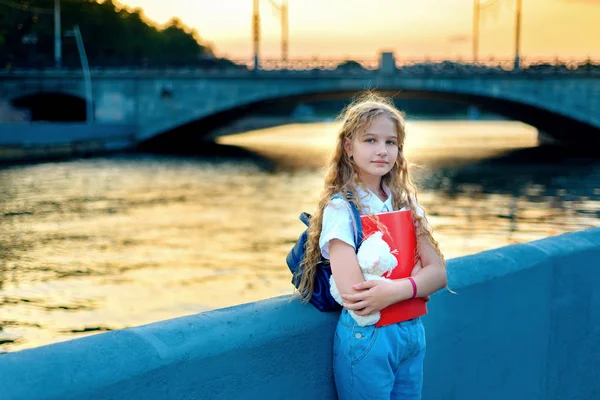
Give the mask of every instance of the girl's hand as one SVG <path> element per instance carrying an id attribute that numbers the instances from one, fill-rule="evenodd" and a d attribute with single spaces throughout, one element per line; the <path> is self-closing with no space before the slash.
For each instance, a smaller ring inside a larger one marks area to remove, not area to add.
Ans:
<path id="1" fill-rule="evenodd" d="M 423 267 L 422 266 L 420 259 L 419 259 L 413 268 L 412 272 L 411 273 L 411 277 L 414 277 L 418 272 L 422 270 Z"/>
<path id="2" fill-rule="evenodd" d="M 344 301 L 344 307 L 349 310 L 353 310 L 357 315 L 364 316 L 369 315 L 382 309 L 396 302 L 395 299 L 397 295 L 398 289 L 394 281 L 386 280 L 373 280 L 362 282 L 358 284 L 354 285 L 354 289 L 360 292 L 353 294 L 343 294 L 342 298 Z"/>

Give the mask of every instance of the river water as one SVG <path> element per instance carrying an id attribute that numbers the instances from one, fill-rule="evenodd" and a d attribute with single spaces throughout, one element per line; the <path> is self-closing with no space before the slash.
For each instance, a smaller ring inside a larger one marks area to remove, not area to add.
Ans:
<path id="1" fill-rule="evenodd" d="M 322 168 L 333 145 L 337 127 L 335 122 L 284 126 L 221 138 L 211 155 L 185 157 L 133 154 L 0 168 L 0 351 L 13 351 L 105 331 L 128 327 L 291 293 L 290 275 L 285 264 L 285 256 L 304 227 L 296 217 L 302 211 L 313 212 L 322 186 Z M 537 148 L 536 129 L 516 122 L 409 121 L 406 151 L 421 190 L 420 202 L 427 211 L 436 236 L 447 259 L 515 243 L 523 242 L 600 225 L 600 161 L 570 154 L 558 149 Z"/>

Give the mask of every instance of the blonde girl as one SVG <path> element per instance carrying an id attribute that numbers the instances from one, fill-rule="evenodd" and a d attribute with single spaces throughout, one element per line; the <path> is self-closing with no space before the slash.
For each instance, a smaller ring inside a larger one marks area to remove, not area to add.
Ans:
<path id="1" fill-rule="evenodd" d="M 407 161 L 404 156 L 405 122 L 403 114 L 395 108 L 391 100 L 373 93 L 367 93 L 346 108 L 341 115 L 341 125 L 335 150 L 326 174 L 324 188 L 316 211 L 312 217 L 299 292 L 305 300 L 310 299 L 313 291 L 312 284 L 321 255 L 330 260 L 333 276 L 344 301 L 344 307 L 335 330 L 333 349 L 333 360 L 335 384 L 340 399 L 420 399 L 423 381 L 423 363 L 425 351 L 425 334 L 421 319 L 417 318 L 380 327 L 370 326 L 360 327 L 347 312 L 351 309 L 359 315 L 367 315 L 413 297 L 426 297 L 447 285 L 444 258 L 427 222 L 423 209 L 417 204 L 417 190 L 410 178 Z M 389 281 L 365 281 L 357 261 L 351 212 L 348 202 L 353 202 L 362 215 L 402 209 L 412 209 L 417 235 L 417 249 L 420 260 L 413 270 L 412 278 Z M 344 198 L 331 198 L 337 194 L 342 194 Z"/>

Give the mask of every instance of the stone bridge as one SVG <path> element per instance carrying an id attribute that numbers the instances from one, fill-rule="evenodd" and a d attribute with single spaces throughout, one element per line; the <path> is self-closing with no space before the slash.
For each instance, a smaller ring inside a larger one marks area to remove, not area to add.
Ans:
<path id="1" fill-rule="evenodd" d="M 217 126 L 251 113 L 256 109 L 285 101 L 299 101 L 347 98 L 364 89 L 374 89 L 402 98 L 432 99 L 465 103 L 530 124 L 542 132 L 566 144 L 587 145 L 591 142 L 600 143 L 600 72 L 596 70 L 542 70 L 533 68 L 511 71 L 500 68 L 456 63 L 414 64 L 400 68 L 390 65 L 383 56 L 379 67 L 374 69 L 358 67 L 350 68 L 295 70 L 251 70 L 245 67 L 216 70 L 193 70 L 189 69 L 167 70 L 95 70 L 91 71 L 93 115 L 95 123 L 129 124 L 134 127 L 137 143 L 152 140 L 168 141 L 191 135 L 198 139 Z M 21 108 L 25 120 L 42 120 L 67 113 L 77 113 L 85 119 L 85 86 L 82 72 L 58 70 L 0 72 L 0 122 L 5 122 Z"/>

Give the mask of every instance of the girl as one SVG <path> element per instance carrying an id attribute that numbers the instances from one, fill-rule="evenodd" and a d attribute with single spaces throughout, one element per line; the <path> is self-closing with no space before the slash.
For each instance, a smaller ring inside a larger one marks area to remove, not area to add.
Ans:
<path id="1" fill-rule="evenodd" d="M 338 137 L 336 148 L 325 178 L 325 187 L 309 228 L 303 278 L 298 289 L 305 300 L 311 299 L 314 273 L 321 256 L 330 260 L 333 276 L 344 301 L 344 307 L 335 331 L 333 349 L 333 365 L 335 382 L 340 399 L 420 399 L 421 393 L 425 338 L 422 322 L 419 318 L 380 327 L 371 326 L 361 327 L 349 315 L 348 310 L 353 310 L 359 315 L 367 315 L 414 296 L 426 297 L 447 285 L 444 257 L 432 236 L 423 211 L 418 205 L 416 189 L 409 176 L 408 165 L 403 153 L 405 134 L 405 121 L 401 112 L 396 109 L 390 99 L 368 93 L 346 108 L 342 114 L 342 124 Z M 416 226 L 419 261 L 412 272 L 412 278 L 390 281 L 364 281 L 356 256 L 351 211 L 348 202 L 353 202 L 363 215 L 408 208 L 412 210 Z M 345 199 L 329 199 L 337 193 L 348 194 Z"/>

